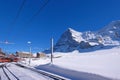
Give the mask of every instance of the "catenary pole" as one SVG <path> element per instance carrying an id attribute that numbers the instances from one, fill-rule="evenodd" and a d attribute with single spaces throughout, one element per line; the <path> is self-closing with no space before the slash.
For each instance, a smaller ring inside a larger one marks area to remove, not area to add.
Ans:
<path id="1" fill-rule="evenodd" d="M 52 37 L 51 42 L 51 63 L 53 63 L 53 41 L 54 41 Z"/>

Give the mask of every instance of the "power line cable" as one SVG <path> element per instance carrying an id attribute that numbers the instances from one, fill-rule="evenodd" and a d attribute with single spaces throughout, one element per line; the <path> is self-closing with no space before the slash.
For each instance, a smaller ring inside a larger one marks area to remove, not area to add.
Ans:
<path id="1" fill-rule="evenodd" d="M 43 6 L 39 8 L 39 9 L 32 17 L 29 21 L 30 23 L 34 18 L 35 17 L 36 17 L 44 8 L 49 2 L 51 0 L 46 0 L 46 1 L 43 5 Z"/>
<path id="2" fill-rule="evenodd" d="M 14 19 L 8 28 L 6 32 L 7 34 L 8 32 L 9 36 L 11 35 L 9 33 L 12 32 L 12 28 L 13 29 L 16 22 L 20 15 L 20 14 L 22 11 L 24 7 L 25 3 L 27 0 L 23 0 L 19 8 L 18 9 L 17 13 Z"/>
<path id="3" fill-rule="evenodd" d="M 13 28 L 16 22 L 20 15 L 20 13 L 21 13 L 26 1 L 27 0 L 23 0 L 20 6 L 16 15 L 14 19 L 8 28 L 7 32 L 9 33 L 9 30 L 10 32 Z"/>
<path id="4" fill-rule="evenodd" d="M 41 4 L 39 9 L 38 10 L 28 21 L 25 25 L 25 27 L 30 27 L 28 25 L 32 22 L 35 17 L 39 15 L 39 14 L 50 1 L 51 0 L 40 0 L 40 4 Z M 25 32 L 26 29 L 28 28 L 24 29 Z"/>
<path id="5" fill-rule="evenodd" d="M 23 0 L 22 4 L 21 4 L 20 8 L 19 8 L 14 20 L 13 19 L 12 25 L 14 25 L 19 17 L 21 12 L 22 12 L 22 10 L 24 7 L 26 0 Z"/>

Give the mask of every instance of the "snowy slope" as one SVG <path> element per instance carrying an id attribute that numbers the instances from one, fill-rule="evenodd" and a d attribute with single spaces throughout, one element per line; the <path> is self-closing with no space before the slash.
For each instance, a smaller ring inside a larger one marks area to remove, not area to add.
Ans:
<path id="1" fill-rule="evenodd" d="M 119 63 L 120 59 L 120 52 L 119 48 L 116 48 L 112 49 L 104 50 L 92 52 L 83 54 L 79 54 L 78 52 L 74 52 L 69 54 L 65 54 L 65 57 L 64 54 L 58 54 L 64 57 L 57 59 L 54 60 L 54 64 L 55 64 L 64 68 L 70 69 L 78 71 L 88 72 L 89 73 L 93 73 L 108 77 L 115 78 L 116 80 L 116 78 L 120 79 L 120 61 Z"/>
<path id="2" fill-rule="evenodd" d="M 72 28 L 68 28 L 69 33 L 70 32 L 73 39 L 74 40 L 80 43 L 81 41 L 85 41 L 84 40 L 82 36 L 82 33 L 74 30 Z"/>
<path id="3" fill-rule="evenodd" d="M 92 52 L 88 52 L 83 54 L 81 54 L 77 51 L 66 53 L 54 53 L 54 55 L 55 57 L 59 56 L 59 58 L 55 58 L 53 60 L 53 64 L 57 66 L 58 67 L 63 68 L 65 72 L 65 69 L 69 69 L 72 70 L 85 72 L 90 73 L 96 74 L 107 77 L 115 79 L 120 79 L 120 48 L 118 47 L 116 47 L 111 49 L 100 50 Z M 51 68 L 49 67 L 52 67 L 52 71 L 57 71 L 55 66 L 53 69 L 53 66 L 47 65 L 46 64 L 50 63 L 50 59 L 40 59 L 42 60 L 37 60 L 32 62 L 31 66 L 38 67 L 42 67 L 43 64 L 45 69 L 46 70 Z M 68 73 L 71 74 L 73 73 Z"/>

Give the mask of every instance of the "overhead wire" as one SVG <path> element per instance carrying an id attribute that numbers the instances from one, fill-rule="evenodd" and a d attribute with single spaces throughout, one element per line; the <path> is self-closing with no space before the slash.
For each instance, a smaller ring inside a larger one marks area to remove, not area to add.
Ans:
<path id="1" fill-rule="evenodd" d="M 18 9 L 17 13 L 14 19 L 11 23 L 7 30 L 6 31 L 7 34 L 6 37 L 8 40 L 7 36 L 8 38 L 8 33 L 10 37 L 11 33 L 9 32 L 12 32 L 15 24 L 20 15 L 20 14 L 22 11 L 24 7 L 25 3 L 27 0 L 23 0 L 19 8 Z"/>
<path id="2" fill-rule="evenodd" d="M 30 23 L 36 16 L 40 15 L 39 14 L 49 2 L 51 0 L 46 0 L 46 2 L 41 6 L 43 7 L 40 7 L 38 11 L 33 15 L 29 21 Z"/>
<path id="3" fill-rule="evenodd" d="M 25 30 L 29 28 L 26 28 L 30 26 L 28 26 L 34 19 L 34 18 L 38 16 L 39 14 L 46 6 L 50 1 L 51 0 L 38 0 L 40 1 L 40 5 L 38 9 L 39 10 L 35 12 L 37 13 L 33 14 L 33 15 L 26 23 L 24 26 L 27 27 L 23 30 L 25 31 L 27 31 Z"/>
<path id="4" fill-rule="evenodd" d="M 12 32 L 12 30 L 14 26 L 20 15 L 22 11 L 27 0 L 23 0 L 18 10 L 16 15 L 11 24 L 8 28 L 8 29 L 7 33 L 9 34 L 10 37 L 10 34 L 8 33 Z M 32 17 L 29 21 L 31 21 L 35 18 L 34 17 L 38 16 L 38 15 L 44 8 L 49 2 L 51 0 L 46 0 L 46 1 L 39 9 Z M 4 42 L 8 44 L 10 42 L 6 41 L 8 42 Z"/>
<path id="5" fill-rule="evenodd" d="M 23 0 L 19 8 L 18 9 L 17 13 L 15 17 L 11 23 L 7 30 L 7 33 L 10 33 L 14 27 L 15 24 L 20 15 L 20 14 L 22 11 L 24 7 L 26 0 Z"/>
<path id="6" fill-rule="evenodd" d="M 14 25 L 19 17 L 21 12 L 22 12 L 23 9 L 25 4 L 26 0 L 23 0 L 23 1 L 20 7 L 19 8 L 17 13 L 12 23 L 12 25 Z"/>
<path id="7" fill-rule="evenodd" d="M 23 0 L 21 4 L 15 17 L 13 21 L 9 27 L 7 32 L 9 32 L 9 34 L 12 30 L 14 26 L 20 15 L 22 11 L 27 0 Z M 27 24 L 29 24 L 35 17 L 39 15 L 39 14 L 49 2 L 51 0 L 46 0 L 42 3 L 44 4 L 40 4 L 43 6 L 40 6 L 40 7 L 36 13 L 30 18 Z M 39 0 L 42 1 L 44 0 Z M 27 28 L 27 25 L 26 26 Z"/>

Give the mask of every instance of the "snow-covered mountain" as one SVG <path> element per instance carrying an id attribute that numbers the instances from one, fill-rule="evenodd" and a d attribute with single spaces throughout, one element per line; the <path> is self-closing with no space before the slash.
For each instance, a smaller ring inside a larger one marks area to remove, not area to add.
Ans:
<path id="1" fill-rule="evenodd" d="M 119 41 L 120 37 L 120 20 L 116 21 L 113 21 L 109 24 L 99 31 L 97 32 L 103 36 L 104 34 L 104 36 L 108 36 L 115 40 L 118 39 Z"/>
<path id="2" fill-rule="evenodd" d="M 83 37 L 83 33 L 81 32 L 76 31 L 70 28 L 68 28 L 68 30 L 64 32 L 54 47 L 54 51 L 63 52 L 68 52 L 81 48 L 86 48 L 90 47 L 90 45 Z"/>
<path id="3" fill-rule="evenodd" d="M 97 46 L 97 48 L 115 46 L 116 46 L 120 45 L 120 20 L 117 21 L 114 21 L 109 24 L 102 29 L 95 32 L 89 31 L 83 32 L 79 32 L 71 28 L 69 28 L 63 33 L 58 41 L 54 46 L 54 51 L 57 52 L 70 52 L 75 50 L 79 50 L 79 51 L 87 49 L 91 49 L 95 50 Z"/>
<path id="4" fill-rule="evenodd" d="M 114 45 L 119 45 L 120 41 L 120 20 L 116 21 L 113 21 L 102 29 L 97 32 L 99 34 L 102 36 L 105 43 L 110 43 Z"/>

